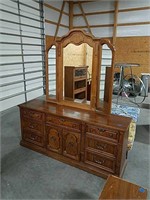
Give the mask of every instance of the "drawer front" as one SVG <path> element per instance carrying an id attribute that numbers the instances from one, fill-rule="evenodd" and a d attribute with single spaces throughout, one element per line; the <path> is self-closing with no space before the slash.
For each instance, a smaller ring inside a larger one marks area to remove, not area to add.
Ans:
<path id="1" fill-rule="evenodd" d="M 114 141 L 118 141 L 119 135 L 119 134 L 116 130 L 116 132 L 109 129 L 107 129 L 100 127 L 90 125 L 86 125 L 86 132 L 98 135 L 104 137 L 114 140 Z"/>
<path id="2" fill-rule="evenodd" d="M 80 77 L 86 77 L 87 73 L 87 68 L 82 68 L 84 69 L 75 69 L 74 73 L 75 72 L 74 74 L 75 78 L 80 78 L 78 77 L 82 78 Z"/>
<path id="3" fill-rule="evenodd" d="M 44 146 L 44 139 L 42 135 L 40 135 L 37 133 L 27 130 L 23 130 L 23 139 L 27 141 L 37 145 L 40 146 Z"/>
<path id="4" fill-rule="evenodd" d="M 44 118 L 44 114 L 36 111 L 26 109 L 22 109 L 21 112 L 22 116 L 25 117 L 33 119 L 40 121 L 42 121 Z"/>
<path id="5" fill-rule="evenodd" d="M 66 129 L 68 127 L 73 129 L 80 130 L 81 130 L 81 124 L 76 122 L 72 120 L 66 119 L 62 117 L 53 116 L 51 115 L 46 115 L 46 122 L 48 123 L 52 123 L 56 125 L 60 125 L 65 127 Z"/>
<path id="6" fill-rule="evenodd" d="M 88 136 L 86 136 L 86 149 L 99 150 L 97 151 L 105 152 L 109 155 L 115 157 L 116 157 L 117 151 L 117 145 L 109 143 L 99 139 L 94 139 Z"/>
<path id="7" fill-rule="evenodd" d="M 38 132 L 39 134 L 43 134 L 44 133 L 43 129 L 44 129 L 42 124 L 37 122 L 33 120 L 31 120 L 24 118 L 22 121 L 22 125 L 24 129 L 28 129 L 29 130 Z"/>
<path id="8" fill-rule="evenodd" d="M 87 163 L 96 167 L 103 169 L 112 173 L 116 172 L 115 171 L 115 161 L 116 160 L 105 157 L 101 156 L 101 155 L 89 152 L 86 152 L 85 157 L 85 163 Z"/>

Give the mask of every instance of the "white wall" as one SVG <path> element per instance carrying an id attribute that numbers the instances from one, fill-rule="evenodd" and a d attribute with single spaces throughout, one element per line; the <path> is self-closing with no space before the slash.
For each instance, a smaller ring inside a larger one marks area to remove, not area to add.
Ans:
<path id="1" fill-rule="evenodd" d="M 150 10 L 146 9 L 148 10 L 129 11 L 125 12 L 119 12 L 118 15 L 118 24 L 127 23 L 146 22 L 150 21 Z M 136 36 L 148 36 L 150 35 L 150 31 L 149 24 L 145 24 L 147 25 L 140 25 L 122 26 L 118 26 L 117 29 L 117 37 Z M 112 11 L 115 9 L 114 6 L 114 0 L 100 0 L 102 1 L 82 3 L 82 6 L 85 13 L 91 12 Z M 114 22 L 114 13 L 105 13 L 107 14 L 89 15 L 86 16 L 88 21 L 89 25 L 106 25 L 113 24 Z M 119 10 L 125 9 L 145 7 L 150 6 L 150 0 L 143 0 L 145 1 L 139 0 L 120 0 L 119 3 Z M 93 35 L 97 37 L 112 37 L 113 35 L 113 26 L 111 27 L 107 26 L 109 27 L 101 27 L 91 28 Z M 52 9 L 45 7 L 45 19 L 48 19 L 57 23 L 59 18 L 60 13 Z M 45 34 L 48 35 L 54 36 L 55 34 L 56 29 L 56 25 L 45 23 Z M 86 26 L 85 20 L 84 20 L 83 16 L 75 16 L 73 22 L 74 27 L 78 26 Z M 53 1 L 49 0 L 45 0 L 44 2 L 56 8 L 61 9 L 62 4 L 62 0 Z M 59 29 L 58 36 L 62 36 L 68 32 L 68 28 L 60 27 Z M 69 25 L 69 17 L 63 14 L 62 17 L 61 23 L 67 25 Z M 81 12 L 80 8 L 78 4 L 74 4 L 74 14 L 81 14 Z M 69 8 L 68 3 L 66 3 L 64 11 L 68 13 L 69 13 Z M 88 28 L 83 28 L 87 31 L 88 31 Z"/>
<path id="2" fill-rule="evenodd" d="M 142 22 L 146 22 L 150 21 L 150 10 L 140 10 L 136 11 L 118 12 L 118 24 L 121 23 L 131 23 Z M 147 25 L 140 25 L 122 26 L 118 26 L 117 29 L 117 36 L 119 37 L 134 36 L 149 36 L 150 34 L 150 28 L 149 24 L 145 24 Z M 89 12 L 93 12 L 110 11 L 114 10 L 114 1 L 109 0 L 107 1 L 101 0 L 103 1 L 97 2 L 90 2 L 82 4 L 83 9 L 85 13 Z M 91 15 L 87 15 L 87 18 L 89 25 L 100 25 L 113 24 L 114 22 L 114 15 L 113 13 L 109 13 L 107 14 Z M 119 3 L 119 10 L 123 9 L 136 8 L 145 7 L 150 6 L 150 0 L 143 0 L 145 1 L 137 0 L 120 0 Z M 100 28 L 91 28 L 93 35 L 97 37 L 112 37 L 113 35 L 113 27 L 102 27 Z M 78 16 L 74 17 L 74 25 L 77 26 L 85 26 L 86 24 L 84 18 L 81 16 Z M 82 12 L 77 4 L 75 4 L 74 8 L 74 12 L 75 14 L 79 14 Z"/>
<path id="3" fill-rule="evenodd" d="M 61 13 L 57 11 L 52 9 L 45 6 L 44 7 L 44 15 L 46 20 L 48 20 L 52 21 L 56 23 L 58 23 L 59 18 L 60 14 Z M 54 36 L 56 31 L 57 26 L 56 25 L 45 22 L 45 34 L 50 36 Z M 60 10 L 61 10 L 62 5 L 63 1 L 61 0 L 53 1 L 49 0 L 45 0 L 44 3 L 48 4 Z M 58 32 L 57 36 L 61 36 L 65 35 L 68 31 L 69 29 L 65 27 L 59 26 Z M 61 24 L 63 24 L 68 26 L 69 24 L 69 17 L 67 15 L 63 14 L 62 13 L 62 17 L 60 23 Z M 67 13 L 69 13 L 69 8 L 68 3 L 65 3 L 64 9 L 63 11 Z"/>

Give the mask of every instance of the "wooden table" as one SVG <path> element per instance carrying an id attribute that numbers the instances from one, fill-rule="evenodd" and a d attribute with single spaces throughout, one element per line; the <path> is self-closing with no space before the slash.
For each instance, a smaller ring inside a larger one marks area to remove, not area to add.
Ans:
<path id="1" fill-rule="evenodd" d="M 110 175 L 108 178 L 106 183 L 100 195 L 99 200 L 106 199 L 132 199 L 136 200 L 139 199 L 143 199 L 143 200 L 147 199 L 147 189 L 145 189 L 142 187 L 126 181 L 120 178 Z"/>

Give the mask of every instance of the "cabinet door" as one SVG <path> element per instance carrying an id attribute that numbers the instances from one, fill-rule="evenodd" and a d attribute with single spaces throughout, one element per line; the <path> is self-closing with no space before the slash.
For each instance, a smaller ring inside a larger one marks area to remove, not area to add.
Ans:
<path id="1" fill-rule="evenodd" d="M 47 140 L 47 149 L 49 149 L 50 150 L 61 154 L 62 152 L 62 129 L 58 128 L 59 127 L 50 126 L 46 126 Z"/>
<path id="2" fill-rule="evenodd" d="M 69 157 L 76 160 L 80 160 L 80 134 L 78 133 L 70 132 L 72 131 L 63 130 L 63 155 L 67 157 Z"/>

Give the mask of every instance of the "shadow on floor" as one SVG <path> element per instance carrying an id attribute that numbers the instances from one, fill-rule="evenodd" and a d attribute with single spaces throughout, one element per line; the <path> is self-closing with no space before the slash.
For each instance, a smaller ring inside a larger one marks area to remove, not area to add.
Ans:
<path id="1" fill-rule="evenodd" d="M 70 192 L 66 194 L 64 198 L 67 199 L 85 199 L 83 200 L 93 199 L 92 195 L 89 194 L 85 192 L 85 193 L 82 191 L 74 189 L 72 189 L 69 191 Z"/>
<path id="2" fill-rule="evenodd" d="M 146 144 L 149 144 L 150 138 L 150 133 L 149 135 L 150 129 L 150 125 L 138 125 L 137 124 L 136 129 L 135 141 L 138 142 Z"/>

